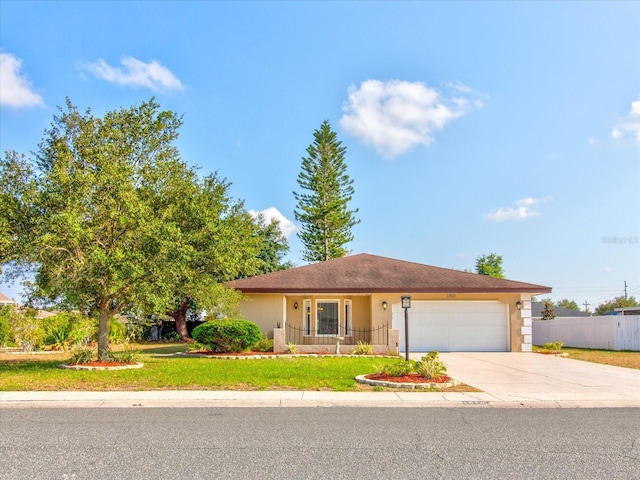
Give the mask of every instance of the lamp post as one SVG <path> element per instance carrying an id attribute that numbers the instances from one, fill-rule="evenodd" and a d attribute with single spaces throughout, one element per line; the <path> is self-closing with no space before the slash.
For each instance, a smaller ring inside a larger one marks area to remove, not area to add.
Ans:
<path id="1" fill-rule="evenodd" d="M 408 309 L 411 308 L 411 296 L 401 296 L 401 305 L 404 310 L 405 314 L 405 351 L 406 361 L 409 361 L 409 337 L 408 314 Z"/>

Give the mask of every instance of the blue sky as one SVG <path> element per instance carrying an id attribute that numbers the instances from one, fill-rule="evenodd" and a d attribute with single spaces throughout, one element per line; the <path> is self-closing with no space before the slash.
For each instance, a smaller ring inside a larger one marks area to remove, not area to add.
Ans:
<path id="1" fill-rule="evenodd" d="M 200 166 L 203 174 L 216 171 L 233 183 L 231 193 L 253 211 L 267 210 L 280 217 L 291 244 L 290 260 L 301 265 L 301 244 L 295 233 L 293 195 L 302 157 L 322 121 L 328 119 L 347 149 L 348 174 L 354 179 L 355 195 L 351 205 L 359 210 L 352 250 L 456 269 L 473 269 L 477 255 L 494 252 L 503 256 L 507 278 L 552 286 L 554 299 L 566 297 L 595 305 L 622 293 L 625 280 L 630 294 L 640 295 L 640 2 L 37 2 L 0 0 L 0 147 L 26 153 L 35 150 L 54 114 L 67 96 L 81 109 L 89 107 L 97 114 L 155 98 L 163 107 L 185 115 L 178 146 L 187 163 Z M 17 298 L 21 287 L 2 284 L 0 290 Z"/>

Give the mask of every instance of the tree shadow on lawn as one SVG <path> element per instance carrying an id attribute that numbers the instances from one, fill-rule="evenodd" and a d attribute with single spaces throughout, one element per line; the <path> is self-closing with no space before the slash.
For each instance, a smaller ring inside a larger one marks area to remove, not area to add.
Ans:
<path id="1" fill-rule="evenodd" d="M 59 360 L 40 361 L 29 359 L 18 359 L 0 360 L 0 372 L 12 372 L 14 373 L 19 371 L 28 372 L 34 372 L 38 371 L 41 372 L 49 370 L 59 370 L 59 365 L 64 362 L 68 361 L 68 357 L 65 361 Z"/>
<path id="2" fill-rule="evenodd" d="M 167 355 L 184 352 L 188 351 L 192 344 L 184 343 L 185 344 L 157 345 L 141 344 L 137 344 L 131 345 L 136 349 L 140 350 L 141 354 L 160 355 Z"/>

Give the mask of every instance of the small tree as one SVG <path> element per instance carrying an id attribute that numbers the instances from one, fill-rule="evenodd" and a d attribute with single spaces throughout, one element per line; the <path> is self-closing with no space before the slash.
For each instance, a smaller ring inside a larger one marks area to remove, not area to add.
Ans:
<path id="1" fill-rule="evenodd" d="M 544 303 L 543 309 L 541 313 L 541 318 L 544 320 L 550 320 L 554 318 L 555 318 L 554 307 L 552 302 L 548 300 L 545 300 Z"/>
<path id="2" fill-rule="evenodd" d="M 476 258 L 476 273 L 492 277 L 499 278 L 505 278 L 504 271 L 502 266 L 503 256 L 492 253 L 488 255 L 482 255 Z"/>
<path id="3" fill-rule="evenodd" d="M 359 222 L 354 216 L 359 210 L 349 210 L 347 205 L 354 195 L 353 180 L 347 175 L 344 157 L 346 149 L 337 138 L 328 121 L 324 121 L 319 129 L 314 132 L 314 141 L 307 149 L 307 157 L 302 158 L 302 168 L 297 180 L 300 187 L 308 193 L 293 193 L 297 203 L 295 219 L 303 223 L 299 235 L 305 247 L 303 259 L 310 262 L 317 262 L 341 257 L 348 253 L 344 246 L 353 240 L 352 228 Z"/>

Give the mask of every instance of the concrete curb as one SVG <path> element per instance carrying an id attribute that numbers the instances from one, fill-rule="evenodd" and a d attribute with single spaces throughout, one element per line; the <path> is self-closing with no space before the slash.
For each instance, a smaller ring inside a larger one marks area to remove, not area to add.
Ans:
<path id="1" fill-rule="evenodd" d="M 452 392 L 448 393 L 404 391 L 390 392 L 340 392 L 306 391 L 155 391 L 130 392 L 126 391 L 106 392 L 0 392 L 0 409 L 15 408 L 189 408 L 234 407 L 356 407 L 365 408 L 388 407 L 423 407 L 486 408 L 490 407 L 507 408 L 601 408 L 640 407 L 638 399 L 618 398 L 611 396 L 594 396 L 578 398 L 562 395 L 529 395 L 525 398 L 505 395 L 497 396 L 482 392 L 472 393 Z"/>

